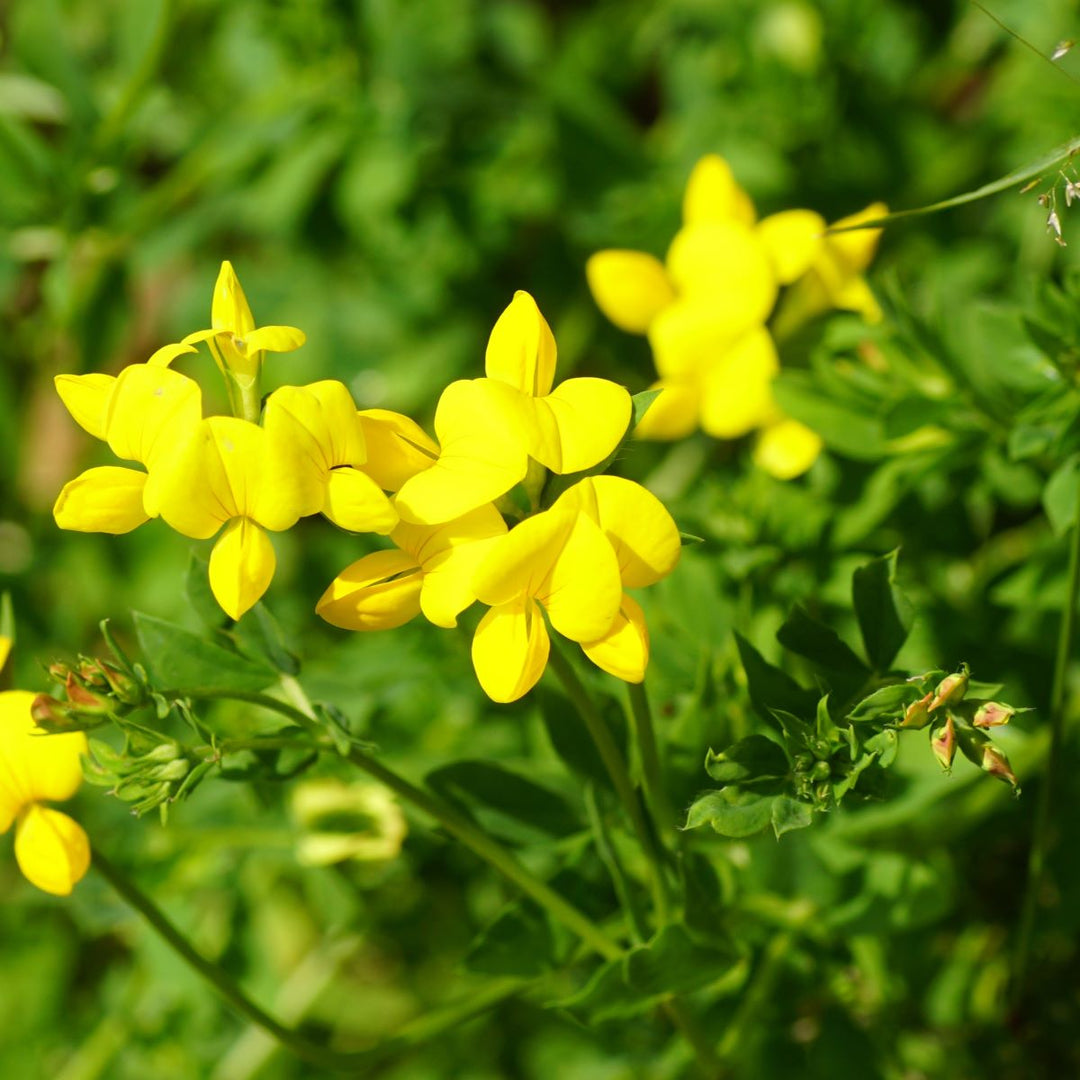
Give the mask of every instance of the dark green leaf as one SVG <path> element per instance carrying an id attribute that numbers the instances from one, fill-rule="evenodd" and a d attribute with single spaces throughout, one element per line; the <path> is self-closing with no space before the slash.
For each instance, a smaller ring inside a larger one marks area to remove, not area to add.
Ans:
<path id="1" fill-rule="evenodd" d="M 882 687 L 859 702 L 848 714 L 847 719 L 854 723 L 864 723 L 868 722 L 881 723 L 897 720 L 901 717 L 907 706 L 923 695 L 915 684 L 905 682 Z"/>
<path id="2" fill-rule="evenodd" d="M 773 797 L 740 794 L 736 789 L 730 788 L 722 791 L 710 792 L 697 799 L 689 808 L 686 829 L 692 829 L 708 824 L 720 835 L 732 838 L 741 838 L 755 834 L 767 827 L 771 820 Z"/>
<path id="3" fill-rule="evenodd" d="M 209 629 L 218 629 L 225 624 L 227 617 L 222 610 L 212 592 L 209 581 L 209 560 L 198 550 L 191 551 L 185 578 L 185 590 L 188 601 L 199 618 Z"/>
<path id="4" fill-rule="evenodd" d="M 843 682 L 859 684 L 870 674 L 865 665 L 846 643 L 829 627 L 813 618 L 801 606 L 796 606 L 777 632 L 777 638 L 784 647 L 804 657 L 834 676 L 830 681 L 836 684 L 836 676 L 840 676 Z M 843 693 L 841 686 L 836 685 L 837 693 Z"/>
<path id="5" fill-rule="evenodd" d="M 854 572 L 852 585 L 854 606 L 867 656 L 875 672 L 886 672 L 908 635 L 905 614 L 906 604 L 894 585 L 898 552 L 894 551 L 868 563 Z"/>
<path id="6" fill-rule="evenodd" d="M 810 804 L 781 794 L 772 800 L 771 821 L 777 839 L 787 832 L 807 827 L 812 824 L 813 810 Z"/>
<path id="7" fill-rule="evenodd" d="M 611 790 L 611 781 L 594 743 L 580 717 L 566 697 L 542 686 L 535 692 L 540 708 L 540 714 L 553 748 L 558 756 L 573 772 L 607 790 Z M 625 749 L 625 719 L 622 710 L 604 710 L 602 715 L 619 746 Z"/>
<path id="8" fill-rule="evenodd" d="M 1050 476 L 1043 491 L 1042 501 L 1047 517 L 1055 535 L 1062 536 L 1076 521 L 1078 496 L 1080 496 L 1080 456 L 1074 455 L 1061 464 Z"/>
<path id="9" fill-rule="evenodd" d="M 887 728 L 866 741 L 864 745 L 865 749 L 877 754 L 877 763 L 884 768 L 888 768 L 895 759 L 898 748 L 899 739 L 896 730 Z"/>
<path id="10" fill-rule="evenodd" d="M 742 664 L 747 678 L 749 694 L 752 702 L 762 717 L 771 723 L 777 722 L 773 711 L 781 710 L 798 715 L 811 713 L 816 705 L 817 695 L 801 687 L 782 670 L 768 663 L 749 641 L 736 631 L 735 636 Z"/>
<path id="11" fill-rule="evenodd" d="M 211 688 L 244 692 L 257 692 L 277 681 L 279 675 L 270 666 L 246 658 L 202 638 L 179 626 L 146 614 L 135 612 L 133 616 L 137 636 L 158 688 L 172 690 L 191 690 Z"/>
<path id="12" fill-rule="evenodd" d="M 468 799 L 505 814 L 514 819 L 554 836 L 564 836 L 581 830 L 583 824 L 562 797 L 524 776 L 493 763 L 478 760 L 457 762 L 437 769 L 428 774 L 427 781 L 435 789 L 450 795 L 464 795 Z"/>
<path id="13" fill-rule="evenodd" d="M 787 756 L 779 745 L 762 734 L 754 734 L 738 741 L 719 754 L 709 750 L 705 762 L 705 768 L 710 777 L 722 785 L 751 781 L 757 779 L 785 777 L 789 771 Z"/>
<path id="14" fill-rule="evenodd" d="M 488 926 L 475 939 L 464 959 L 465 966 L 472 971 L 488 975 L 529 977 L 539 975 L 550 969 L 554 961 L 554 942 L 550 926 L 545 916 L 534 903 L 518 902 L 509 906 Z"/>

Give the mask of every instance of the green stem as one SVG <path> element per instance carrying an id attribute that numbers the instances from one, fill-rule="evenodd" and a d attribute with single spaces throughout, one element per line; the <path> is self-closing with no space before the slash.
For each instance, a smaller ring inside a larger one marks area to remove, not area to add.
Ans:
<path id="1" fill-rule="evenodd" d="M 663 1010 L 676 1028 L 681 1033 L 693 1050 L 699 1069 L 708 1080 L 719 1080 L 726 1075 L 726 1071 L 715 1049 L 713 1041 L 703 1031 L 678 997 L 672 997 L 663 1003 Z"/>
<path id="2" fill-rule="evenodd" d="M 726 1030 L 719 1047 L 720 1060 L 729 1060 L 738 1050 L 748 1035 L 752 1035 L 760 1029 L 760 1019 L 758 1015 L 770 999 L 775 981 L 786 957 L 794 942 L 792 933 L 784 931 L 773 938 L 767 946 L 749 986 L 742 996 L 740 1003 Z"/>
<path id="3" fill-rule="evenodd" d="M 630 705 L 630 715 L 642 768 L 642 776 L 647 800 L 658 826 L 664 834 L 674 832 L 676 819 L 663 782 L 662 771 L 650 705 L 644 683 L 628 683 L 627 688 Z"/>
<path id="4" fill-rule="evenodd" d="M 653 900 L 659 925 L 663 927 L 668 922 L 670 904 L 663 866 L 663 856 L 658 847 L 655 833 L 645 818 L 639 797 L 630 779 L 623 756 L 591 697 L 571 664 L 554 642 L 547 662 L 557 676 L 584 723 L 599 753 L 617 796 L 631 822 L 633 830 L 649 863 Z"/>
<path id="5" fill-rule="evenodd" d="M 584 801 L 598 854 L 607 869 L 620 904 L 626 914 L 629 921 L 632 939 L 635 945 L 641 945 L 648 937 L 647 925 L 617 853 L 609 838 L 593 783 L 589 782 L 584 787 Z"/>
<path id="6" fill-rule="evenodd" d="M 1013 996 L 1016 1001 L 1024 990 L 1031 958 L 1031 952 L 1039 899 L 1044 889 L 1047 857 L 1049 849 L 1053 781 L 1064 733 L 1068 667 L 1072 655 L 1076 616 L 1077 599 L 1080 592 L 1080 486 L 1077 487 L 1077 502 L 1069 552 L 1068 582 L 1060 622 L 1050 700 L 1050 739 L 1043 782 L 1040 788 L 1029 855 L 1027 880 L 1020 920 L 1013 972 Z"/>

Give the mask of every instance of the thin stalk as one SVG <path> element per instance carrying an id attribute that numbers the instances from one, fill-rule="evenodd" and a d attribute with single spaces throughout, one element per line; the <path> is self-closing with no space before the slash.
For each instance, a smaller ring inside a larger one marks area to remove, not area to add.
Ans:
<path id="1" fill-rule="evenodd" d="M 1075 630 L 1077 600 L 1080 593 L 1080 485 L 1077 486 L 1077 502 L 1069 552 L 1068 583 L 1060 622 L 1050 700 L 1050 742 L 1047 754 L 1045 773 L 1039 792 L 1028 863 L 1028 871 L 1018 934 L 1013 973 L 1013 996 L 1016 1001 L 1024 990 L 1031 957 L 1031 950 L 1039 899 L 1044 887 L 1047 858 L 1050 840 L 1050 817 L 1054 776 L 1064 735 L 1068 667 L 1072 655 Z"/>
<path id="2" fill-rule="evenodd" d="M 674 833 L 676 819 L 663 782 L 662 771 L 650 705 L 644 683 L 627 683 L 632 727 L 640 758 L 645 792 L 650 808 L 660 830 L 664 833 Z"/>
<path id="3" fill-rule="evenodd" d="M 668 922 L 670 905 L 663 865 L 663 855 L 658 846 L 655 833 L 644 817 L 640 800 L 629 776 L 624 757 L 576 671 L 557 646 L 553 644 L 548 661 L 587 728 L 600 755 L 606 770 L 649 864 L 653 900 L 658 923 L 661 927 Z"/>
<path id="4" fill-rule="evenodd" d="M 611 843 L 598 803 L 594 785 L 590 782 L 584 787 L 584 801 L 598 854 L 607 869 L 620 904 L 627 916 L 630 926 L 632 939 L 635 945 L 641 945 L 648 937 L 647 926 L 616 850 Z"/>

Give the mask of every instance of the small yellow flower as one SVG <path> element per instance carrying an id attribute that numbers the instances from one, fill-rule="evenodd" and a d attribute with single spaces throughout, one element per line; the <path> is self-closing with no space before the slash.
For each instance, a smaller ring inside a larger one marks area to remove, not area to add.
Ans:
<path id="1" fill-rule="evenodd" d="M 89 842 L 83 829 L 69 816 L 45 804 L 70 799 L 82 782 L 80 759 L 87 751 L 86 737 L 82 732 L 46 735 L 35 725 L 30 712 L 36 694 L 18 691 L 0 692 L 0 834 L 16 824 L 15 855 L 22 872 L 33 885 L 55 895 L 68 895 L 87 870 L 90 860 Z"/>

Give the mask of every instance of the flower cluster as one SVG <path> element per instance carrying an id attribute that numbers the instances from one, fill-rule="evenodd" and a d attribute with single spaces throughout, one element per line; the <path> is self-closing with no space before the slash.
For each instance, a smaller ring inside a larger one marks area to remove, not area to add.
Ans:
<path id="1" fill-rule="evenodd" d="M 681 552 L 679 531 L 660 501 L 640 485 L 614 476 L 585 476 L 543 507 L 547 473 L 566 474 L 593 468 L 610 456 L 625 436 L 632 415 L 627 391 L 601 378 L 574 378 L 553 387 L 556 361 L 555 338 L 531 296 L 520 291 L 494 326 L 486 353 L 486 378 L 453 382 L 441 395 L 435 415 L 436 443 L 405 416 L 375 410 L 359 414 L 381 453 L 380 483 L 393 495 L 400 522 L 389 535 L 397 549 L 367 554 L 335 577 L 316 608 L 325 620 L 346 629 L 373 630 L 399 626 L 421 613 L 436 626 L 453 627 L 464 610 L 477 600 L 489 607 L 475 631 L 471 655 L 481 686 L 494 701 L 510 702 L 526 694 L 542 675 L 551 648 L 547 625 L 579 645 L 594 664 L 626 681 L 642 681 L 648 661 L 648 632 L 640 606 L 625 590 L 654 583 L 673 569 Z M 506 496 L 519 483 L 530 505 L 524 518 Z M 508 529 L 502 510 L 521 519 Z"/>
<path id="2" fill-rule="evenodd" d="M 230 263 L 223 263 L 212 301 L 212 327 L 159 350 L 144 364 L 132 364 L 115 377 L 102 374 L 57 376 L 56 388 L 73 418 L 92 435 L 105 441 L 117 457 L 141 465 L 142 469 L 114 466 L 93 467 L 63 486 L 53 512 L 60 528 L 122 534 L 157 516 L 183 535 L 199 540 L 218 536 L 210 558 L 210 585 L 223 611 L 236 620 L 260 599 L 273 577 L 276 556 L 266 532 L 287 530 L 301 517 L 321 512 L 349 530 L 390 532 L 398 518 L 379 486 L 359 468 L 367 461 L 364 433 L 348 388 L 330 380 L 304 387 L 282 386 L 260 409 L 259 376 L 266 351 L 289 351 L 304 343 L 304 333 L 291 327 L 269 326 L 256 329 L 246 298 Z M 205 340 L 225 380 L 235 415 L 204 417 L 199 384 L 168 366 Z"/>
<path id="3" fill-rule="evenodd" d="M 648 635 L 641 609 L 626 590 L 651 584 L 671 571 L 680 555 L 680 534 L 661 503 L 641 486 L 617 477 L 590 474 L 555 495 L 547 477 L 596 471 L 615 451 L 630 428 L 633 406 L 627 390 L 602 378 L 578 377 L 555 384 L 556 343 L 532 296 L 519 291 L 499 318 L 488 340 L 484 378 L 454 381 L 442 392 L 434 416 L 434 440 L 411 418 L 382 409 L 358 410 L 346 386 L 333 380 L 276 389 L 261 403 L 260 376 L 264 352 L 296 349 L 305 337 L 293 327 L 256 327 L 236 274 L 224 262 L 212 300 L 212 329 L 198 331 L 113 375 L 59 375 L 56 387 L 73 418 L 120 457 L 143 467 L 93 467 L 65 485 L 53 510 L 61 528 L 122 534 L 157 516 L 186 537 L 216 539 L 209 562 L 210 587 L 225 613 L 237 620 L 265 594 L 276 562 L 268 532 L 286 530 L 304 516 L 321 513 L 347 531 L 386 534 L 396 547 L 366 555 L 337 576 L 316 606 L 320 615 L 338 627 L 367 631 L 399 626 L 421 612 L 437 626 L 454 627 L 461 612 L 478 600 L 490 607 L 474 636 L 473 659 L 481 684 L 493 699 L 507 703 L 527 693 L 543 672 L 550 645 L 546 624 L 581 646 L 593 662 L 623 679 L 641 681 L 648 661 Z M 169 365 L 206 341 L 228 387 L 232 416 L 204 416 L 199 385 Z"/>
<path id="4" fill-rule="evenodd" d="M 664 264 L 648 253 L 607 249 L 590 257 L 586 275 L 597 305 L 616 326 L 631 333 L 647 334 L 654 355 L 661 394 L 635 432 L 642 438 L 679 439 L 700 427 L 711 436 L 730 440 L 758 431 L 754 454 L 756 464 L 783 480 L 805 473 L 819 455 L 822 442 L 816 433 L 780 412 L 770 386 L 780 368 L 776 348 L 767 323 L 776 308 L 781 286 L 791 286 L 775 321 L 788 328 L 831 307 L 855 311 L 875 322 L 882 314 L 862 275 L 876 248 L 879 229 L 827 233 L 824 218 L 809 210 L 787 210 L 757 221 L 755 208 L 723 159 L 711 154 L 698 162 L 689 180 L 683 200 L 683 226 L 670 244 Z M 882 216 L 886 207 L 877 203 L 833 226 L 845 227 Z"/>

